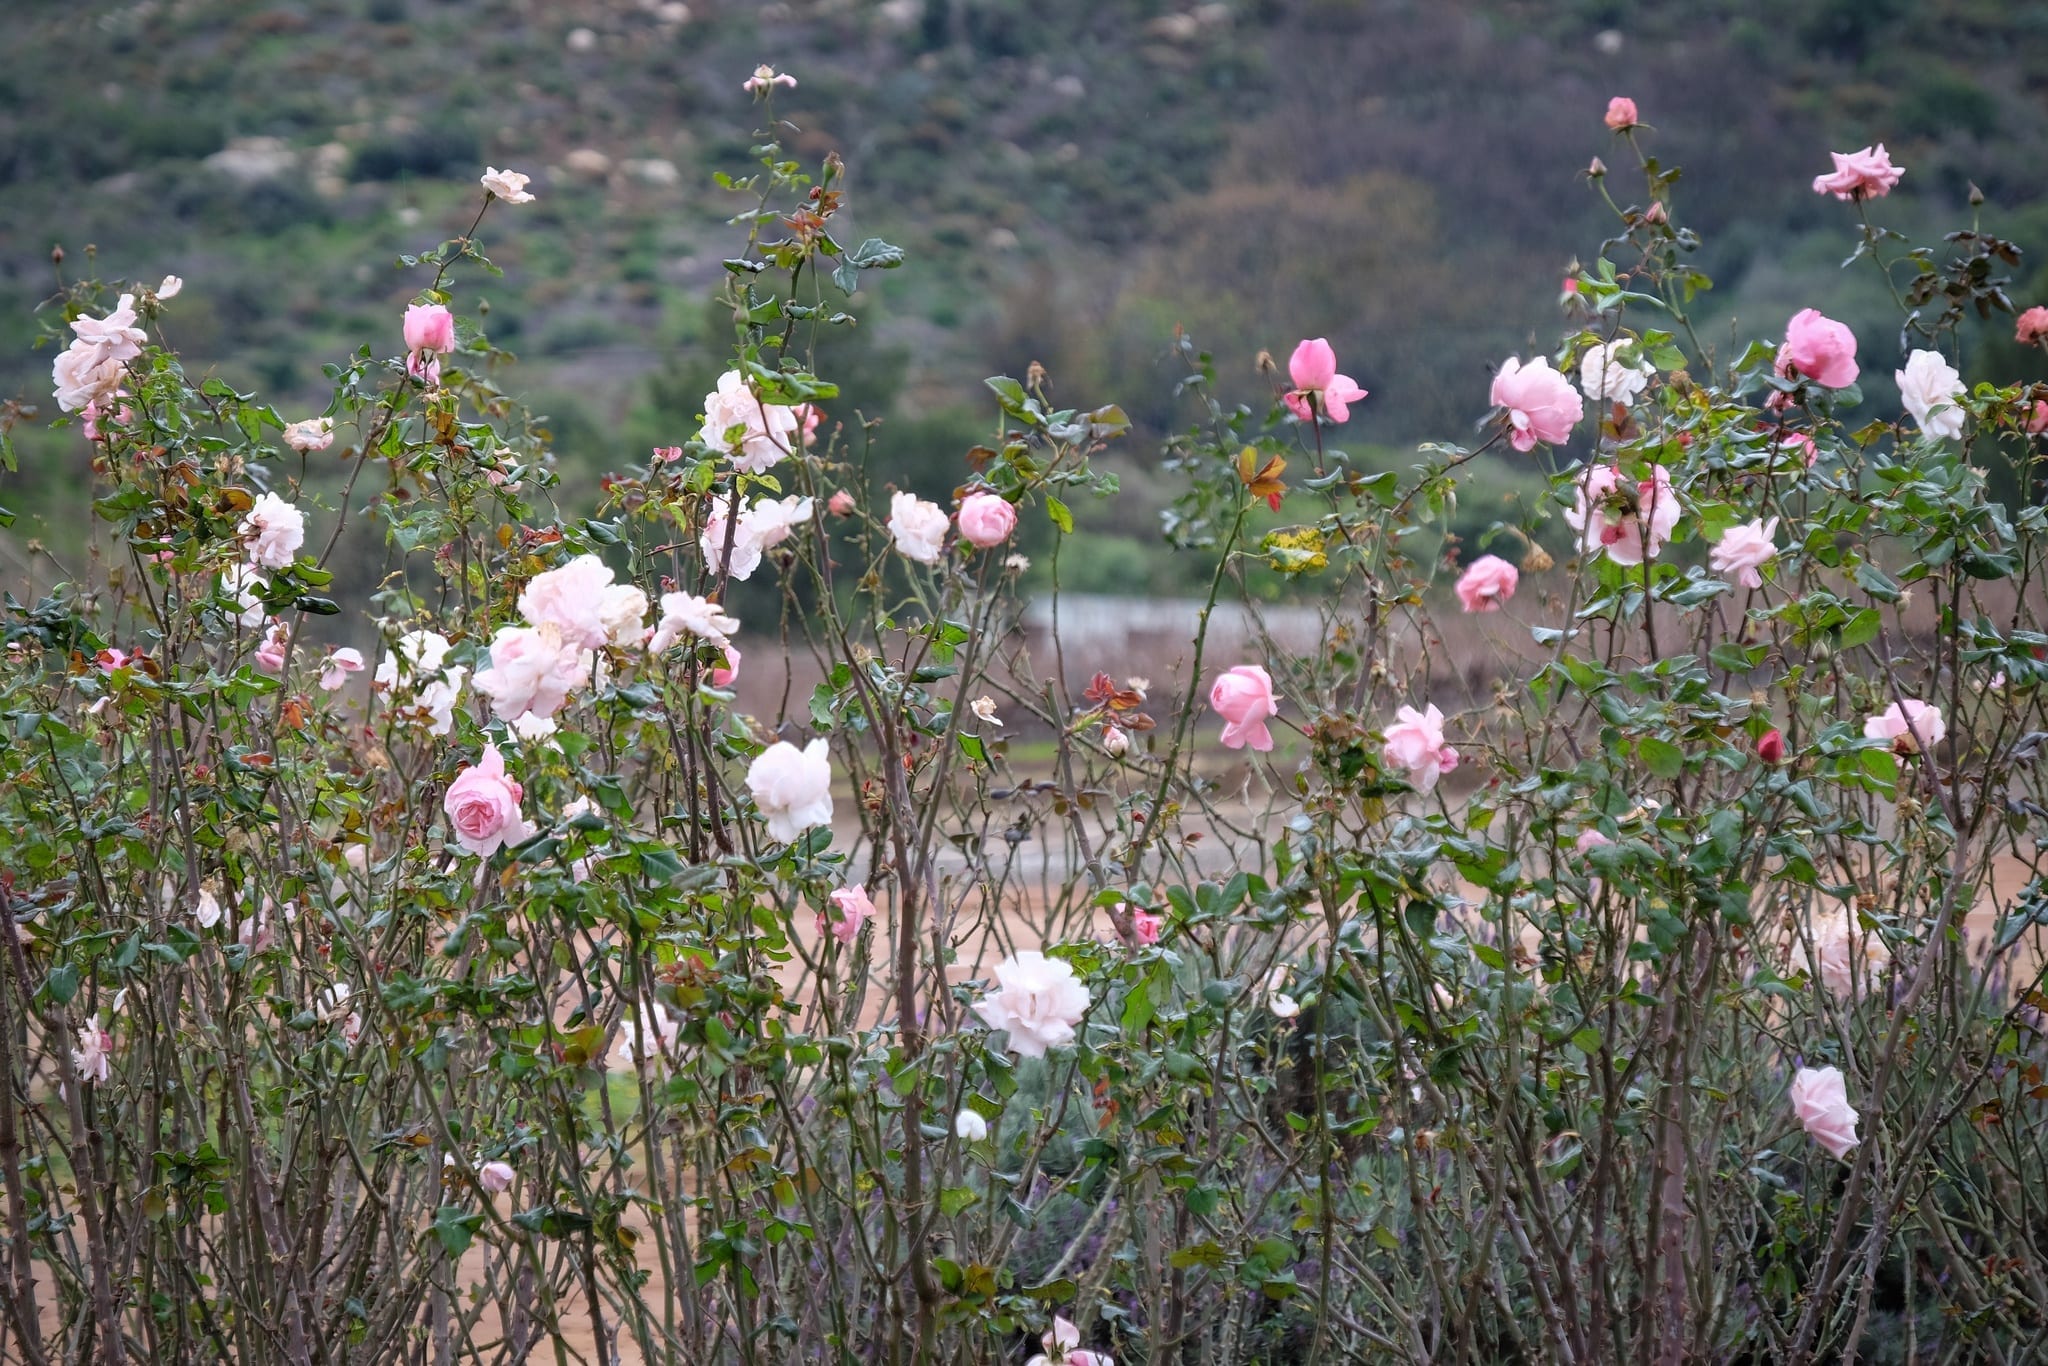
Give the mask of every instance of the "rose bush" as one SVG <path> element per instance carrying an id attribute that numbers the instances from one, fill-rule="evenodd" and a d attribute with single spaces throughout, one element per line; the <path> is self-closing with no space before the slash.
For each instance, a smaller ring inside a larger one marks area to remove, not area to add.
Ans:
<path id="1" fill-rule="evenodd" d="M 672 1362 L 1831 1361 L 1871 1351 L 2022 1361 L 2048 1331 L 2048 1248 L 2029 1202 L 2048 1176 L 2039 926 L 2048 925 L 2042 382 L 1960 383 L 1967 319 L 2015 311 L 2000 272 L 2018 250 L 1978 229 L 1912 254 L 1862 217 L 1901 175 L 1878 145 L 1814 184 L 1855 207 L 1866 256 L 1907 311 L 1896 412 L 1865 400 L 1851 329 L 1799 307 L 1783 340 L 1709 347 L 1695 331 L 1696 242 L 1630 99 L 1604 120 L 1645 177 L 1608 243 L 1571 281 L 1559 343 L 1473 387 L 1480 442 L 1424 447 L 1406 475 L 1371 470 L 1335 444 L 1363 392 L 1320 339 L 1300 340 L 1265 403 L 1226 405 L 1209 356 L 1175 339 L 1193 422 L 1164 441 L 1165 533 L 1200 588 L 1173 676 L 1151 681 L 1015 633 L 1023 518 L 1070 561 L 1128 420 L 1113 403 L 1057 407 L 1042 370 L 989 380 L 997 434 L 964 456 L 950 502 L 893 484 L 886 429 L 847 439 L 810 348 L 903 253 L 882 240 L 839 241 L 840 165 L 807 175 L 765 136 L 723 292 L 738 332 L 696 435 L 607 480 L 599 506 L 565 514 L 544 434 L 502 390 L 485 318 L 454 314 L 494 205 L 534 200 L 521 173 L 487 169 L 476 226 L 416 261 L 421 290 L 389 333 L 333 367 L 329 410 L 299 421 L 182 366 L 157 327 L 176 291 L 70 286 L 49 321 L 55 395 L 91 447 L 103 554 L 72 579 L 5 598 L 0 765 L 0 1357 L 33 1363 L 633 1360 Z M 1471 548 L 1443 535 L 1465 464 L 1507 446 L 1548 482 Z M 379 523 L 390 559 L 355 646 L 330 641 L 332 557 L 349 520 Z M 1321 615 L 1313 649 L 1282 646 L 1253 576 L 1279 576 Z M 780 592 L 778 619 L 741 620 L 730 585 L 751 576 Z M 745 86 L 764 103 L 796 82 L 764 66 Z M 1210 631 L 1235 606 L 1248 626 L 1227 649 Z"/>

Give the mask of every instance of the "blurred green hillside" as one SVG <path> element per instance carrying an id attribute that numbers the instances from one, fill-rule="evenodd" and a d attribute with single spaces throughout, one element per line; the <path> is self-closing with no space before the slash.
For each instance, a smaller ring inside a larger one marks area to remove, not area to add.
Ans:
<path id="1" fill-rule="evenodd" d="M 1069 587 L 1170 587 L 1172 570 L 1154 553 L 1152 438 L 1177 423 L 1166 344 L 1178 324 L 1214 353 L 1231 392 L 1257 399 L 1254 355 L 1324 334 L 1371 396 L 1343 434 L 1352 452 L 1395 463 L 1418 438 L 1462 439 L 1484 412 L 1490 366 L 1554 343 L 1561 271 L 1595 250 L 1613 222 L 1580 173 L 1601 154 L 1625 203 L 1633 167 L 1599 119 L 1610 93 L 1637 99 L 1660 157 L 1686 166 L 1679 210 L 1702 233 L 1709 338 L 1776 334 L 1796 308 L 1814 304 L 1858 327 L 1873 405 L 1887 404 L 1897 327 L 1874 271 L 1834 269 L 1854 244 L 1852 212 L 1809 191 L 1829 152 L 1885 140 L 1908 176 L 1875 217 L 1923 237 L 1966 222 L 1969 184 L 1983 188 L 1987 229 L 2048 248 L 2048 7 L 1977 0 L 1699 0 L 1695 3 L 1360 0 L 687 0 L 8 0 L 0 81 L 0 393 L 37 405 L 41 417 L 16 431 L 24 469 L 0 482 L 21 536 L 76 539 L 87 449 L 77 430 L 50 432 L 49 353 L 30 350 L 60 243 L 67 274 L 187 279 L 166 327 L 191 364 L 308 413 L 324 403 L 320 367 L 364 341 L 395 352 L 401 307 L 421 282 L 394 262 L 464 230 L 485 163 L 533 173 L 538 203 L 493 214 L 484 242 L 506 277 L 461 279 L 456 303 L 521 360 L 505 382 L 551 416 L 568 496 L 688 433 L 731 334 L 710 301 L 736 236 L 713 172 L 746 170 L 757 113 L 739 83 L 762 60 L 800 77 L 779 104 L 788 143 L 809 160 L 837 150 L 850 166 L 847 237 L 878 234 L 909 249 L 908 269 L 867 275 L 861 325 L 821 361 L 847 388 L 833 418 L 880 417 L 884 462 L 908 481 L 943 490 L 990 421 L 979 377 L 1043 362 L 1061 401 L 1123 403 L 1140 427 L 1119 453 L 1133 497 L 1081 515 L 1130 542 L 1064 568 Z M 1972 367 L 2003 379 L 2027 374 L 2002 319 L 1975 333 Z M 1460 508 L 1480 528 L 1529 474 L 1495 464 Z M 2048 280 L 2028 257 L 2015 299 L 2048 299 Z"/>

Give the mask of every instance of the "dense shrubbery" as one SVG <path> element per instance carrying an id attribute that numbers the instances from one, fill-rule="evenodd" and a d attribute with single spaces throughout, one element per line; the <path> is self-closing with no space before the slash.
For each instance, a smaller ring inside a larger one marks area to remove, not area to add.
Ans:
<path id="1" fill-rule="evenodd" d="M 694 437 L 611 479 L 595 516 L 555 517 L 551 454 L 494 369 L 487 324 L 448 307 L 498 214 L 523 212 L 524 178 L 493 172 L 478 223 L 425 258 L 402 340 L 334 364 L 329 411 L 294 422 L 216 379 L 194 384 L 149 325 L 180 308 L 178 287 L 67 290 L 56 381 L 92 450 L 105 551 L 46 593 L 8 600 L 0 668 L 0 910 L 2 1355 L 31 1362 L 505 1360 L 1130 1362 L 2024 1359 L 2048 1329 L 2039 971 L 2044 779 L 2040 386 L 1963 388 L 1944 356 L 1962 313 L 2003 311 L 2008 245 L 1976 234 L 1920 255 L 1865 222 L 1861 244 L 1920 325 L 1896 361 L 1909 415 L 1866 411 L 1854 335 L 1814 310 L 1734 355 L 1700 345 L 1674 172 L 1644 161 L 1645 193 L 1562 297 L 1572 324 L 1554 353 L 1500 364 L 1482 444 L 1426 446 L 1409 472 L 1360 469 L 1342 449 L 1348 407 L 1371 403 L 1320 338 L 1265 366 L 1270 402 L 1231 406 L 1187 337 L 1166 533 L 1203 603 L 1175 678 L 1131 679 L 1124 659 L 1032 653 L 1013 631 L 1025 518 L 1055 569 L 1087 556 L 1071 507 L 1117 489 L 1097 460 L 1128 422 L 1102 395 L 1053 402 L 1042 373 L 988 381 L 999 416 L 956 471 L 956 512 L 895 486 L 888 431 L 861 427 L 814 361 L 862 274 L 901 262 L 885 241 L 837 242 L 838 164 L 810 178 L 769 142 L 723 294 L 738 340 Z M 378 657 L 310 646 L 345 520 L 378 519 L 387 545 Z M 1545 500 L 1447 561 L 1440 532 L 1480 451 L 1505 444 L 1544 463 Z M 1327 629 L 1315 650 L 1217 648 L 1211 622 L 1260 573 L 1313 583 Z M 1865 213 L 1896 177 L 1878 148 L 1824 182 Z M 735 705 L 735 677 L 777 680 L 766 715 Z M 308 472 L 341 462 L 346 491 L 323 506 Z M 1617 162 L 1636 146 L 1635 108 L 1616 102 Z"/>

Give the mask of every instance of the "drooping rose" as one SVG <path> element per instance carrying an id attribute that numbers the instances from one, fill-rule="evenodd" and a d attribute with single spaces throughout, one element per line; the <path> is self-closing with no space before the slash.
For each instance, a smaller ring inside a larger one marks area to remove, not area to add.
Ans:
<path id="1" fill-rule="evenodd" d="M 719 604 L 700 596 L 677 592 L 664 594 L 661 599 L 662 615 L 647 648 L 652 653 L 661 655 L 686 636 L 720 646 L 729 645 L 729 635 L 741 627 L 738 619 L 724 613 Z"/>
<path id="2" fill-rule="evenodd" d="M 1814 179 L 1813 191 L 1820 194 L 1832 194 L 1839 200 L 1885 197 L 1903 176 L 1903 169 L 1892 164 L 1884 144 L 1879 143 L 1854 152 L 1830 152 L 1835 169 Z"/>
<path id="3" fill-rule="evenodd" d="M 1794 315 L 1789 322 L 1785 338 L 1777 353 L 1774 369 L 1781 376 L 1797 375 L 1829 389 L 1840 389 L 1854 383 L 1859 373 L 1856 357 L 1856 338 L 1847 326 L 1824 316 L 1817 309 L 1807 308 Z"/>
<path id="4" fill-rule="evenodd" d="M 78 1047 L 72 1051 L 72 1060 L 83 1081 L 101 1084 L 107 1083 L 111 1075 L 111 1049 L 114 1044 L 110 1034 L 93 1022 L 77 1028 Z"/>
<path id="5" fill-rule="evenodd" d="M 821 934 L 829 932 L 839 943 L 850 946 L 858 936 L 862 926 L 875 915 L 875 907 L 862 885 L 853 885 L 833 890 L 827 899 L 837 914 L 829 915 L 821 912 L 818 917 L 818 929 Z"/>
<path id="6" fill-rule="evenodd" d="M 1639 121 L 1637 105 L 1630 97 L 1616 96 L 1611 98 L 1604 117 L 1605 125 L 1612 130 L 1619 131 L 1635 127 Z"/>
<path id="7" fill-rule="evenodd" d="M 531 177 L 508 169 L 502 170 L 488 166 L 486 173 L 480 177 L 480 185 L 496 198 L 513 205 L 529 203 L 535 199 L 534 195 L 526 190 Z"/>
<path id="8" fill-rule="evenodd" d="M 1831 1066 L 1819 1069 L 1799 1068 L 1792 1081 L 1788 1097 L 1796 1117 L 1807 1133 L 1839 1160 L 1860 1143 L 1856 1130 L 1860 1115 L 1847 1101 L 1845 1080 L 1839 1069 Z"/>
<path id="9" fill-rule="evenodd" d="M 1269 674 L 1262 666 L 1240 665 L 1227 670 L 1215 680 L 1210 693 L 1210 705 L 1226 722 L 1220 739 L 1226 748 L 1239 749 L 1248 745 L 1257 752 L 1270 752 L 1274 742 L 1265 721 L 1278 713 L 1277 701 Z"/>
<path id="10" fill-rule="evenodd" d="M 1011 536 L 1017 523 L 1017 515 L 1013 506 L 1001 496 L 990 492 L 978 491 L 967 496 L 960 505 L 956 516 L 962 537 L 972 545 L 985 549 L 1001 544 Z"/>
<path id="11" fill-rule="evenodd" d="M 508 1163 L 501 1160 L 494 1160 L 480 1165 L 477 1169 L 478 1183 L 484 1191 L 494 1194 L 503 1193 L 512 1186 L 515 1176 L 515 1169 Z"/>
<path id="12" fill-rule="evenodd" d="M 735 646 L 728 644 L 724 648 L 725 664 L 721 666 L 712 668 L 709 674 L 708 680 L 712 687 L 722 689 L 731 687 L 738 675 L 742 660 L 742 652 Z"/>
<path id="13" fill-rule="evenodd" d="M 592 653 L 563 638 L 561 630 L 553 621 L 535 627 L 502 627 L 494 634 L 490 649 L 491 666 L 477 673 L 473 685 L 491 699 L 494 716 L 512 722 L 530 713 L 549 718 L 566 702 L 569 693 L 591 680 L 594 663 Z"/>
<path id="14" fill-rule="evenodd" d="M 1548 358 L 1540 357 L 1526 364 L 1512 356 L 1502 364 L 1491 385 L 1491 403 L 1506 410 L 1513 448 L 1524 452 L 1532 449 L 1539 441 L 1558 445 L 1568 440 L 1574 427 L 1583 415 L 1583 402 L 1577 390 L 1550 366 Z"/>
<path id="15" fill-rule="evenodd" d="M 703 445 L 732 457 L 734 469 L 747 473 L 761 473 L 789 455 L 800 419 L 791 407 L 764 403 L 749 386 L 745 375 L 737 369 L 723 373 L 714 392 L 704 397 L 705 417 L 698 436 Z"/>
<path id="16" fill-rule="evenodd" d="M 772 838 L 784 842 L 793 841 L 812 827 L 829 826 L 833 815 L 832 779 L 826 740 L 813 738 L 801 751 L 786 741 L 777 741 L 751 762 L 746 782 Z"/>
<path id="17" fill-rule="evenodd" d="M 79 317 L 70 323 L 75 339 L 53 362 L 53 383 L 60 407 L 66 411 L 81 411 L 90 401 L 111 399 L 122 384 L 126 363 L 137 358 L 148 338 L 138 326 L 133 294 L 123 294 L 106 318 Z"/>
<path id="18" fill-rule="evenodd" d="M 1893 703 L 1879 714 L 1866 720 L 1864 732 L 1866 738 L 1888 740 L 1896 752 L 1906 754 L 1924 752 L 1939 744 L 1946 734 L 1945 720 L 1938 707 L 1913 699 Z"/>
<path id="19" fill-rule="evenodd" d="M 1010 1051 L 1024 1057 L 1043 1057 L 1048 1049 L 1073 1043 L 1077 1026 L 1089 1010 L 1090 998 L 1086 986 L 1078 980 L 1070 963 L 1046 957 L 1037 950 L 1023 950 L 1000 962 L 992 972 L 998 988 L 974 1003 L 973 1010 L 993 1030 L 1008 1031 Z"/>
<path id="20" fill-rule="evenodd" d="M 1902 400 L 1925 436 L 1936 439 L 1953 439 L 1961 436 L 1966 414 L 1958 402 L 1966 392 L 1959 373 L 1937 351 L 1917 350 L 1911 353 L 1904 368 L 1894 372 Z"/>
<path id="21" fill-rule="evenodd" d="M 896 549 L 907 558 L 929 565 L 939 562 L 950 521 L 942 508 L 907 492 L 899 491 L 892 495 L 891 512 L 887 525 Z"/>
<path id="22" fill-rule="evenodd" d="M 260 568 L 281 569 L 290 566 L 304 541 L 305 531 L 304 517 L 300 510 L 274 493 L 266 492 L 258 497 L 238 527 L 250 563 Z"/>
<path id="23" fill-rule="evenodd" d="M 1367 392 L 1348 376 L 1338 373 L 1334 350 L 1325 338 L 1301 340 L 1290 357 L 1289 371 L 1294 387 L 1283 396 L 1283 402 L 1298 420 L 1307 422 L 1319 415 L 1332 423 L 1345 423 L 1348 419 L 1349 405 L 1368 397 Z"/>
<path id="24" fill-rule="evenodd" d="M 159 302 L 173 300 L 181 293 L 185 283 L 182 277 L 172 274 L 166 274 L 154 292 Z"/>
<path id="25" fill-rule="evenodd" d="M 328 449 L 334 441 L 334 426 L 331 418 L 316 417 L 289 424 L 283 429 L 283 439 L 292 449 L 307 453 Z"/>
<path id="26" fill-rule="evenodd" d="M 523 819 L 520 808 L 524 788 L 507 774 L 503 758 L 495 745 L 486 748 L 478 764 L 461 770 L 447 791 L 443 804 L 460 845 L 471 853 L 488 858 L 504 845 L 522 843 L 533 835 L 536 828 Z"/>
<path id="27" fill-rule="evenodd" d="M 1382 753 L 1384 762 L 1390 767 L 1402 770 L 1412 785 L 1424 793 L 1433 789 L 1442 774 L 1455 769 L 1459 761 L 1459 751 L 1445 743 L 1442 713 L 1433 703 L 1420 712 L 1406 705 L 1398 709 L 1396 723 L 1385 730 Z"/>
<path id="28" fill-rule="evenodd" d="M 1459 577 L 1454 589 L 1466 613 L 1488 612 L 1497 610 L 1515 594 L 1519 579 L 1519 571 L 1514 565 L 1494 555 L 1484 555 L 1475 560 Z"/>
<path id="29" fill-rule="evenodd" d="M 1780 518 L 1771 517 L 1729 527 L 1710 552 L 1710 566 L 1714 573 L 1725 576 L 1733 574 L 1739 586 L 1754 589 L 1763 586 L 1759 568 L 1776 556 L 1774 540 Z"/>

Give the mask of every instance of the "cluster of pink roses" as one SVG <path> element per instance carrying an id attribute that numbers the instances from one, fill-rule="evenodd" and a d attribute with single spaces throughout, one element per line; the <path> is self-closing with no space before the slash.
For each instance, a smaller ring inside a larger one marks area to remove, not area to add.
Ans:
<path id="1" fill-rule="evenodd" d="M 648 600 L 636 585 L 614 583 L 613 571 L 595 555 L 584 554 L 533 578 L 517 600 L 526 625 L 500 627 L 490 645 L 490 667 L 477 673 L 476 690 L 490 698 L 494 715 L 515 724 L 527 715 L 548 720 L 576 688 L 593 678 L 594 652 L 604 647 L 631 648 L 643 643 Z"/>

